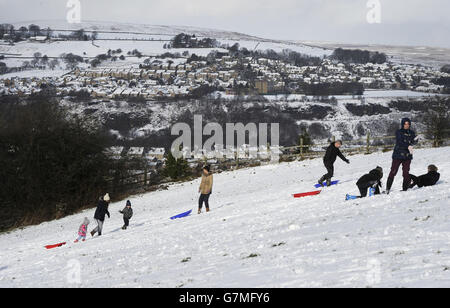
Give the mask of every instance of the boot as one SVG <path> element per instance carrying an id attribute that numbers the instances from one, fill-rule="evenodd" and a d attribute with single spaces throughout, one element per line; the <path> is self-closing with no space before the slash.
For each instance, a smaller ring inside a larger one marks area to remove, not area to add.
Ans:
<path id="1" fill-rule="evenodd" d="M 201 214 L 201 209 L 199 207 L 198 212 L 198 214 Z"/>
<path id="2" fill-rule="evenodd" d="M 207 212 L 211 211 L 210 210 L 207 206 L 206 211 Z"/>
<path id="3" fill-rule="evenodd" d="M 93 238 L 95 234 L 95 231 L 91 231 L 90 233 Z"/>
<path id="4" fill-rule="evenodd" d="M 404 192 L 408 191 L 409 187 L 410 189 L 409 185 L 410 187 L 409 183 L 404 181 L 403 184 L 403 190 Z"/>
<path id="5" fill-rule="evenodd" d="M 325 179 L 324 175 L 323 177 L 319 179 L 318 184 L 322 187 L 324 187 L 323 182 L 324 184 Z"/>
<path id="6" fill-rule="evenodd" d="M 386 194 L 389 194 L 394 181 L 394 179 L 392 178 L 388 178 L 387 184 L 386 187 Z"/>
<path id="7" fill-rule="evenodd" d="M 331 179 L 327 179 L 326 182 L 327 187 L 331 186 Z"/>
<path id="8" fill-rule="evenodd" d="M 76 240 L 75 239 L 74 243 L 78 243 L 80 241 Z"/>

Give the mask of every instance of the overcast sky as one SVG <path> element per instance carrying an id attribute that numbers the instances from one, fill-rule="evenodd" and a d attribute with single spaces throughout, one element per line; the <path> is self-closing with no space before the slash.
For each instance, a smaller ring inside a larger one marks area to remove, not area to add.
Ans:
<path id="1" fill-rule="evenodd" d="M 152 24 L 157 25 L 183 25 L 235 31 L 266 38 L 354 43 L 363 43 L 405 45 L 424 45 L 450 48 L 450 0 L 379 0 L 381 7 L 381 24 L 369 24 L 366 17 L 370 10 L 367 6 L 368 0 L 80 0 L 82 10 L 81 21 L 105 21 Z M 65 20 L 68 11 L 66 7 L 68 0 L 0 0 L 0 22 L 23 22 L 41 20 Z"/>

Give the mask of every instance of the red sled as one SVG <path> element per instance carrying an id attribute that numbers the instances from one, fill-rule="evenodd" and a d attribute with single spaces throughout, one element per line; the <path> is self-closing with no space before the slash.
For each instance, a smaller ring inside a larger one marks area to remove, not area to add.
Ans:
<path id="1" fill-rule="evenodd" d="M 321 193 L 320 189 L 319 191 L 316 191 L 304 193 L 294 194 L 294 198 L 303 198 L 303 197 L 319 195 Z"/>
<path id="2" fill-rule="evenodd" d="M 66 242 L 61 243 L 52 245 L 48 245 L 44 247 L 47 249 L 51 249 L 55 248 L 60 247 L 66 244 Z"/>

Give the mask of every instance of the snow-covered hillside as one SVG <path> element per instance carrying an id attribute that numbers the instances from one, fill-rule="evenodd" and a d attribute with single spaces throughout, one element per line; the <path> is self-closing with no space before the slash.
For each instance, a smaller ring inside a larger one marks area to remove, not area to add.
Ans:
<path id="1" fill-rule="evenodd" d="M 260 50 L 272 49 L 279 52 L 285 49 L 290 49 L 308 55 L 321 57 L 331 55 L 333 50 L 321 47 L 315 47 L 299 43 L 260 38 L 240 33 L 195 27 L 173 26 L 165 26 L 138 24 L 98 22 L 86 22 L 78 24 L 70 24 L 66 22 L 50 21 L 35 21 L 31 22 L 14 24 L 15 28 L 35 23 L 43 29 L 50 27 L 53 31 L 53 35 L 67 34 L 71 31 L 82 29 L 88 32 L 98 31 L 98 40 L 93 44 L 89 41 L 59 41 L 48 43 L 39 43 L 27 41 L 20 42 L 12 46 L 5 44 L 0 44 L 0 54 L 17 57 L 9 57 L 3 61 L 10 67 L 21 66 L 23 62 L 36 53 L 40 53 L 49 57 L 58 57 L 65 53 L 73 53 L 88 58 L 93 58 L 110 50 L 122 49 L 125 53 L 135 49 L 139 50 L 144 56 L 141 60 L 130 58 L 125 61 L 120 61 L 113 66 L 118 67 L 136 67 L 143 62 L 146 56 L 156 56 L 171 51 L 164 49 L 164 45 L 179 33 L 195 34 L 199 37 L 208 37 L 216 39 L 221 43 L 232 45 L 236 43 L 251 50 L 255 49 Z M 211 48 L 191 49 L 178 49 L 175 51 L 181 53 L 185 51 L 200 56 L 205 56 L 213 50 L 225 51 L 219 48 Z M 6 77 L 23 76 L 18 73 Z M 51 76 L 41 71 L 40 75 Z"/>
<path id="2" fill-rule="evenodd" d="M 336 177 L 342 181 L 340 185 L 326 189 L 320 195 L 301 199 L 294 199 L 291 194 L 313 190 L 312 186 L 325 171 L 320 159 L 247 169 L 215 175 L 215 184 L 211 201 L 212 212 L 171 221 L 169 217 L 196 207 L 199 180 L 188 183 L 172 185 L 169 189 L 131 198 L 135 213 L 128 231 L 121 230 L 122 220 L 118 211 L 124 207 L 125 202 L 110 204 L 111 219 L 106 220 L 104 235 L 99 238 L 89 238 L 85 243 L 73 244 L 78 227 L 86 215 L 92 220 L 93 210 L 59 220 L 0 235 L 0 287 L 54 287 L 77 286 L 74 271 L 80 270 L 80 287 L 369 287 L 450 287 L 449 217 L 450 183 L 450 148 L 446 148 L 416 150 L 411 173 L 418 175 L 424 173 L 428 164 L 435 163 L 440 169 L 441 181 L 434 187 L 401 192 L 401 175 L 397 177 L 391 195 L 382 195 L 358 201 L 344 201 L 345 193 L 357 193 L 355 182 L 360 176 L 379 165 L 384 168 L 386 178 L 391 161 L 389 153 L 350 157 L 351 165 L 338 161 L 336 165 Z M 43 245 L 67 241 L 68 245 L 47 251 Z"/>

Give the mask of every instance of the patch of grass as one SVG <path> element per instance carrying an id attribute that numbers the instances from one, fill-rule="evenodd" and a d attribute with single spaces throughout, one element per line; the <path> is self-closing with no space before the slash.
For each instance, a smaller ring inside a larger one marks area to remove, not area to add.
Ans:
<path id="1" fill-rule="evenodd" d="M 253 253 L 251 254 L 250 255 L 246 257 L 246 259 L 258 257 L 261 255 L 254 253 Z"/>
<path id="2" fill-rule="evenodd" d="M 182 263 L 186 263 L 190 261 L 191 259 L 191 257 L 188 257 L 184 259 L 180 262 Z"/>

